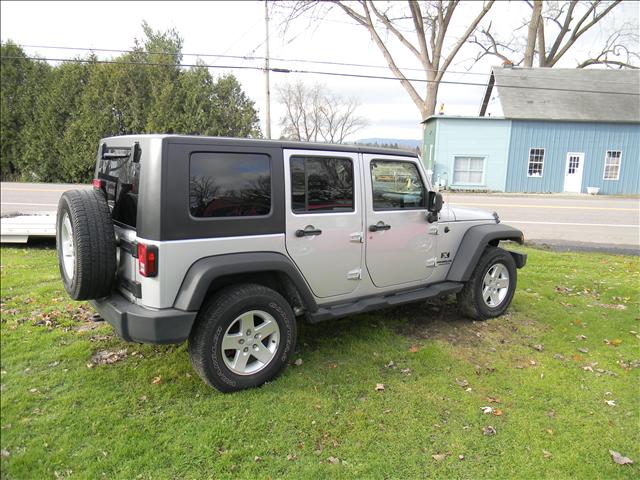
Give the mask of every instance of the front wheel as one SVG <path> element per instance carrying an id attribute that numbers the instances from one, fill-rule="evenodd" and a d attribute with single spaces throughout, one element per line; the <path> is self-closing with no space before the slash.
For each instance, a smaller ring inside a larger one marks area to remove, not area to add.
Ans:
<path id="1" fill-rule="evenodd" d="M 280 294 L 273 290 L 258 284 L 243 284 L 229 287 L 215 294 L 201 309 L 189 338 L 189 354 L 194 369 L 207 384 L 224 392 L 229 392 L 259 386 L 273 379 L 284 369 L 295 347 L 296 337 L 296 326 L 294 314 L 290 306 Z"/>
<path id="2" fill-rule="evenodd" d="M 515 263 L 510 253 L 500 248 L 494 247 L 487 247 L 470 278 L 466 283 L 462 291 L 456 296 L 461 309 L 466 316 L 478 320 L 484 320 L 502 315 L 506 311 L 512 300 L 515 292 L 517 276 L 517 271 Z"/>

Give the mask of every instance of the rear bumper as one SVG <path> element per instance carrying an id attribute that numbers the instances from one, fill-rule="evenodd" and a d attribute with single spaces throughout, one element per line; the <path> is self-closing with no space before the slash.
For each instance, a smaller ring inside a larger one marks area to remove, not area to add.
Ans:
<path id="1" fill-rule="evenodd" d="M 131 302 L 115 291 L 111 296 L 103 299 L 90 301 L 92 305 L 98 312 L 115 330 L 120 337 L 127 341 L 143 343 L 174 344 L 180 343 L 188 338 L 197 313 L 171 309 L 154 310 L 142 307 Z"/>

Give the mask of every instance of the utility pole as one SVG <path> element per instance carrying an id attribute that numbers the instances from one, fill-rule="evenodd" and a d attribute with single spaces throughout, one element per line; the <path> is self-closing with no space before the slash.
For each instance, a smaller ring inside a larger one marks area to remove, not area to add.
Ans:
<path id="1" fill-rule="evenodd" d="M 269 66 L 269 23 L 268 4 L 268 0 L 265 0 L 265 21 L 266 33 L 265 42 L 266 48 L 265 63 L 265 67 L 264 71 L 265 75 L 265 87 L 266 99 L 265 118 L 266 122 L 265 131 L 267 139 L 271 139 L 271 126 L 270 103 L 270 89 Z"/>

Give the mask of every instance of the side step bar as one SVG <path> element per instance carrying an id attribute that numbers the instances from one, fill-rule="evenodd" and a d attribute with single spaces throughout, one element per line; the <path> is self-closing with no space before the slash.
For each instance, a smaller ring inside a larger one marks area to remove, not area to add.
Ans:
<path id="1" fill-rule="evenodd" d="M 344 303 L 321 307 L 315 312 L 309 312 L 307 317 L 308 323 L 317 323 L 360 313 L 368 312 L 407 303 L 419 301 L 459 292 L 465 285 L 461 282 L 443 282 L 416 289 L 395 293 L 383 296 L 374 296 L 360 299 L 352 303 Z"/>

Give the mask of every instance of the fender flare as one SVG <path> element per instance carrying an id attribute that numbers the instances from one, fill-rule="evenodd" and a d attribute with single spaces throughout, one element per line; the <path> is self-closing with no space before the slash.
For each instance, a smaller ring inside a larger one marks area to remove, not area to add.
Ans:
<path id="1" fill-rule="evenodd" d="M 484 224 L 470 227 L 464 235 L 447 276 L 447 281 L 452 281 L 465 282 L 470 278 L 480 258 L 486 247 L 492 243 L 497 244 L 501 240 L 510 240 L 521 244 L 525 243 L 523 233 L 519 230 L 510 226 L 501 224 Z M 526 255 L 513 252 L 508 252 L 513 255 L 517 265 L 520 269 L 526 263 Z"/>
<path id="2" fill-rule="evenodd" d="M 185 276 L 174 303 L 174 308 L 185 311 L 198 311 L 204 301 L 210 285 L 216 279 L 224 276 L 236 274 L 266 272 L 276 272 L 286 275 L 294 284 L 306 308 L 313 313 L 319 308 L 306 282 L 301 274 L 289 258 L 281 254 L 273 252 L 253 252 L 249 253 L 228 254 L 205 257 L 192 264 Z"/>

